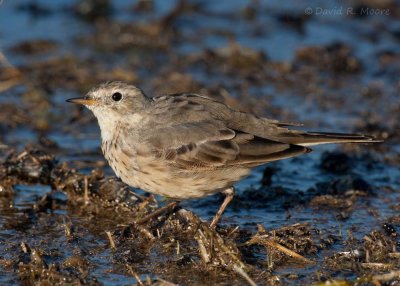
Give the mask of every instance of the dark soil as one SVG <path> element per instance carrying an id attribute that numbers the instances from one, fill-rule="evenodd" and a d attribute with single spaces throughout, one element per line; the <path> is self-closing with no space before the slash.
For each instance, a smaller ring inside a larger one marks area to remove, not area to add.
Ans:
<path id="1" fill-rule="evenodd" d="M 47 285 L 62 284 L 85 285 L 254 285 L 400 285 L 400 279 L 400 124 L 400 70 L 399 3 L 395 1 L 332 1 L 319 8 L 313 1 L 170 1 L 28 1 L 6 1 L 0 1 L 0 199 L 0 285 Z M 249 177 L 237 184 L 237 193 L 215 231 L 207 226 L 223 199 L 222 195 L 176 203 L 128 187 L 116 178 L 101 154 L 99 129 L 93 115 L 86 109 L 65 103 L 66 99 L 82 95 L 98 83 L 112 80 L 122 80 L 141 87 L 148 94 L 195 92 L 213 97 L 239 109 L 289 122 L 303 122 L 301 129 L 364 133 L 383 139 L 384 143 L 367 145 L 319 146 L 310 154 L 256 168 Z"/>

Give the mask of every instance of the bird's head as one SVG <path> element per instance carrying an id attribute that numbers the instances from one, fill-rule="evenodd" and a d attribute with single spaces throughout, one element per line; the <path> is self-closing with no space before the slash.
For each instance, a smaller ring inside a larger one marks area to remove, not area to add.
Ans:
<path id="1" fill-rule="evenodd" d="M 138 123 L 141 121 L 143 112 L 146 110 L 146 106 L 150 101 L 140 89 L 132 85 L 130 85 L 120 82 L 109 82 L 100 85 L 90 91 L 83 97 L 67 99 L 68 102 L 84 105 L 93 112 L 97 119 L 100 127 L 103 139 L 110 137 L 114 133 L 118 123 L 128 122 L 133 123 Z"/>
<path id="2" fill-rule="evenodd" d="M 88 92 L 84 97 L 74 98 L 68 99 L 67 102 L 75 103 L 84 105 L 93 112 L 95 116 L 99 119 L 105 115 L 111 121 L 113 116 L 130 115 L 141 111 L 149 100 L 140 89 L 132 85 L 121 82 L 108 82 L 103 84 L 102 84 Z"/>

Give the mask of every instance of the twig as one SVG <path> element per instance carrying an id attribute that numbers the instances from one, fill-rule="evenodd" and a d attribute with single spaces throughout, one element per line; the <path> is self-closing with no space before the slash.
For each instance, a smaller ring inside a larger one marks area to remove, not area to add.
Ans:
<path id="1" fill-rule="evenodd" d="M 86 175 L 84 178 L 84 201 L 85 205 L 89 204 L 89 187 L 88 178 Z"/>
<path id="2" fill-rule="evenodd" d="M 63 220 L 64 232 L 67 237 L 71 237 L 71 228 L 68 226 L 66 221 L 64 217 Z"/>
<path id="3" fill-rule="evenodd" d="M 177 204 L 177 202 L 172 202 L 167 205 L 158 209 L 157 210 L 142 218 L 134 222 L 137 224 L 142 224 L 161 214 L 170 209 L 173 209 Z"/>
<path id="4" fill-rule="evenodd" d="M 229 249 L 223 240 L 221 236 L 217 233 L 216 232 L 213 238 L 214 238 L 217 242 L 216 248 L 220 248 L 222 253 L 228 255 L 229 260 L 232 264 L 235 263 L 234 266 L 240 265 L 238 267 L 242 268 L 243 270 L 246 266 L 244 264 L 238 257 L 235 253 L 233 253 L 231 249 Z M 224 259 L 220 255 L 220 257 L 222 263 Z M 225 264 L 228 264 L 226 260 Z"/>
<path id="5" fill-rule="evenodd" d="M 29 248 L 25 242 L 21 242 L 20 247 L 21 245 L 21 248 L 24 253 L 28 253 Z"/>
<path id="6" fill-rule="evenodd" d="M 395 265 L 387 263 L 386 263 L 361 263 L 361 265 L 363 268 L 372 269 L 384 269 L 391 268 Z"/>
<path id="7" fill-rule="evenodd" d="M 177 256 L 181 255 L 180 254 L 180 245 L 179 240 L 175 241 L 177 242 L 176 253 Z"/>
<path id="8" fill-rule="evenodd" d="M 261 244 L 274 248 L 283 253 L 284 253 L 289 256 L 296 259 L 301 260 L 306 263 L 312 264 L 314 262 L 299 254 L 289 249 L 274 241 L 270 240 L 268 236 L 266 235 L 257 235 L 253 237 L 249 240 L 249 241 L 245 243 L 245 245 L 260 244 Z"/>
<path id="9" fill-rule="evenodd" d="M 391 258 L 400 258 L 400 252 L 395 252 L 391 253 L 388 253 L 388 257 Z"/>
<path id="10" fill-rule="evenodd" d="M 204 263 L 208 263 L 210 262 L 210 258 L 207 252 L 207 250 L 203 242 L 206 238 L 205 237 L 201 230 L 199 228 L 198 232 L 201 237 L 202 238 L 195 238 L 199 246 L 200 254 L 202 258 Z"/>
<path id="11" fill-rule="evenodd" d="M 239 267 L 238 265 L 234 265 L 233 268 L 234 271 L 241 276 L 247 281 L 249 285 L 253 286 L 257 286 L 257 285 L 251 278 L 243 269 L 244 268 Z"/>
<path id="12" fill-rule="evenodd" d="M 27 151 L 24 151 L 22 152 L 18 155 L 16 159 L 19 161 L 20 160 L 25 157 L 28 153 Z"/>
<path id="13" fill-rule="evenodd" d="M 15 79 L 11 79 L 0 82 L 0 93 L 5 91 L 15 86 L 21 82 L 22 81 L 18 78 L 13 78 Z"/>
<path id="14" fill-rule="evenodd" d="M 239 230 L 239 226 L 237 226 L 227 234 L 227 237 L 230 237 L 231 236 Z"/>
<path id="15" fill-rule="evenodd" d="M 138 284 L 140 285 L 144 285 L 144 284 L 141 280 L 139 276 L 133 269 L 131 265 L 126 264 L 126 266 L 128 269 L 128 270 L 132 276 L 136 279 Z"/>
<path id="16" fill-rule="evenodd" d="M 140 232 L 141 233 L 147 237 L 148 239 L 153 240 L 155 239 L 154 235 L 146 228 L 141 225 L 135 224 L 135 223 L 133 224 Z"/>
<path id="17" fill-rule="evenodd" d="M 106 233 L 110 243 L 110 245 L 113 250 L 117 248 L 116 247 L 115 243 L 113 239 L 110 231 L 106 231 L 105 233 Z"/>
<path id="18" fill-rule="evenodd" d="M 220 235 L 216 231 L 211 229 L 208 224 L 203 222 L 189 211 L 180 211 L 179 214 L 188 221 L 189 221 L 194 225 L 193 230 L 195 234 L 194 237 L 198 244 L 199 250 L 199 254 L 203 262 L 213 265 L 221 265 L 226 269 L 234 272 L 244 278 L 252 286 L 256 285 L 254 282 L 245 271 L 246 266 L 238 255 L 239 251 L 236 247 L 236 244 L 226 243 Z"/>
<path id="19" fill-rule="evenodd" d="M 375 275 L 372 277 L 372 281 L 388 281 L 394 278 L 396 278 L 400 277 L 400 270 L 395 270 L 397 271 L 392 271 L 388 273 L 383 274 L 379 274 Z"/>

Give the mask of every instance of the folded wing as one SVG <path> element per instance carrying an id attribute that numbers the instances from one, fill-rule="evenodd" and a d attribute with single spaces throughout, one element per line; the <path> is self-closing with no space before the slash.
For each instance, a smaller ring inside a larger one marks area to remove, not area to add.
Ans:
<path id="1" fill-rule="evenodd" d="M 288 126 L 298 126 L 298 124 L 284 123 L 271 119 L 258 117 L 251 114 L 234 110 L 224 104 L 209 98 L 193 94 L 179 94 L 154 98 L 154 107 L 152 111 L 154 121 L 150 129 L 142 130 L 139 135 L 154 155 L 163 158 L 181 168 L 214 169 L 224 166 L 236 166 L 251 167 L 274 161 L 299 155 L 311 151 L 307 146 L 329 143 L 335 143 L 358 142 L 362 143 L 379 142 L 372 137 L 355 134 L 308 132 L 287 129 Z"/>

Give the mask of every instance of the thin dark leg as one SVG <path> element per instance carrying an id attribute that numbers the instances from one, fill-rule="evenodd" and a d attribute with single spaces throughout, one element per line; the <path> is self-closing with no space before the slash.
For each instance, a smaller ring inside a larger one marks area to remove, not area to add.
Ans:
<path id="1" fill-rule="evenodd" d="M 214 217 L 210 225 L 210 228 L 213 229 L 215 228 L 219 220 L 228 204 L 230 203 L 234 196 L 234 189 L 235 188 L 231 187 L 221 192 L 224 193 L 226 196 L 218 211 Z"/>

